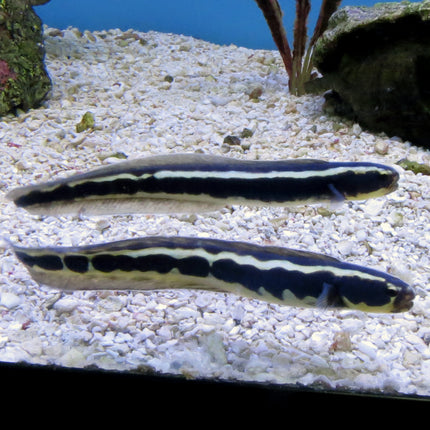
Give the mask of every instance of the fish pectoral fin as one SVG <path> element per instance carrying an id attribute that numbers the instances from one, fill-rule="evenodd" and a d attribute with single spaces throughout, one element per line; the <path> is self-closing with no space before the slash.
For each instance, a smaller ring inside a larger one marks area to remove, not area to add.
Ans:
<path id="1" fill-rule="evenodd" d="M 328 187 L 331 192 L 330 206 L 332 210 L 338 209 L 344 202 L 346 199 L 344 195 L 332 184 L 329 184 Z"/>
<path id="2" fill-rule="evenodd" d="M 331 284 L 324 282 L 322 291 L 317 300 L 316 305 L 318 307 L 324 309 L 325 309 L 337 306 L 336 291 L 335 286 Z"/>

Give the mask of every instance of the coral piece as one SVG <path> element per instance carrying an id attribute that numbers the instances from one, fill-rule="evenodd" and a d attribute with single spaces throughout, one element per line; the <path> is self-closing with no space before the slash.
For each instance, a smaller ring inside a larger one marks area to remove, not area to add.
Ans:
<path id="1" fill-rule="evenodd" d="M 17 76 L 15 72 L 10 69 L 8 63 L 5 61 L 0 59 L 0 90 L 4 90 L 7 86 L 9 80 L 15 80 Z"/>

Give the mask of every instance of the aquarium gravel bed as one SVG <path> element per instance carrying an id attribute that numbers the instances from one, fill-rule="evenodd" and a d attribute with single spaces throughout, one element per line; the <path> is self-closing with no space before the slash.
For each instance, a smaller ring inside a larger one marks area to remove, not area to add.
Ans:
<path id="1" fill-rule="evenodd" d="M 216 380 L 245 381 L 370 392 L 430 395 L 430 300 L 429 296 L 430 240 L 430 177 L 398 168 L 401 175 L 399 190 L 382 198 L 333 206 L 313 205 L 291 208 L 233 206 L 209 214 L 109 216 L 34 216 L 16 207 L 4 197 L 14 187 L 65 176 L 103 165 L 150 155 L 183 152 L 199 152 L 248 159 L 313 158 L 348 161 L 373 161 L 393 165 L 402 158 L 430 165 L 430 153 L 393 137 L 365 132 L 356 124 L 323 114 L 323 97 L 294 97 L 288 94 L 287 77 L 278 52 L 221 46 L 179 35 L 115 30 L 82 33 L 72 28 L 61 30 L 45 27 L 46 63 L 54 88 L 42 107 L 0 119 L 1 209 L 1 237 L 26 246 L 81 245 L 149 235 L 164 235 L 206 237 L 285 246 L 328 254 L 343 260 L 387 271 L 413 284 L 417 294 L 412 311 L 399 314 L 368 314 L 356 311 L 322 310 L 281 306 L 222 293 L 181 290 L 138 292 L 89 291 L 65 293 L 36 284 L 3 241 L 1 245 L 0 305 L 0 361 L 7 362 L 150 372 Z M 95 116 L 95 128 L 77 133 L 76 126 L 87 111 Z"/>

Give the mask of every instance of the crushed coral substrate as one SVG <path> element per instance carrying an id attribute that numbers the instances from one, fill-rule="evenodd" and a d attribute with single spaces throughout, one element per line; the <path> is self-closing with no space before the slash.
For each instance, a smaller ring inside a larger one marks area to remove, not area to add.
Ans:
<path id="1" fill-rule="evenodd" d="M 87 217 L 83 216 L 35 217 L 5 199 L 5 194 L 14 187 L 61 177 L 118 161 L 157 154 L 181 152 L 200 152 L 249 159 L 312 158 L 330 160 L 373 161 L 393 165 L 402 158 L 430 164 L 430 153 L 393 137 L 365 132 L 358 125 L 323 114 L 323 97 L 292 97 L 288 92 L 287 77 L 277 52 L 220 46 L 180 35 L 113 30 L 82 33 L 73 28 L 62 30 L 45 27 L 46 63 L 54 89 L 42 107 L 0 119 L 1 179 L 0 221 L 2 237 L 27 246 L 82 245 L 148 235 L 178 235 L 249 241 L 320 252 L 354 263 L 385 270 L 410 282 L 418 292 L 412 311 L 400 314 L 367 314 L 355 311 L 318 310 L 281 306 L 225 294 L 200 291 L 128 292 L 76 292 L 67 294 L 35 284 L 4 242 L 1 246 L 0 301 L 0 360 L 77 367 L 92 366 L 103 369 L 128 370 L 150 370 L 160 374 L 182 374 L 188 377 L 314 386 L 336 389 L 424 395 L 430 395 L 430 298 L 429 294 L 430 202 L 430 177 L 400 169 L 400 189 L 387 196 L 362 202 L 350 202 L 334 208 L 316 205 L 293 208 L 257 208 L 234 206 L 211 214 Z M 87 111 L 94 115 L 94 127 L 78 133 L 75 128 Z"/>

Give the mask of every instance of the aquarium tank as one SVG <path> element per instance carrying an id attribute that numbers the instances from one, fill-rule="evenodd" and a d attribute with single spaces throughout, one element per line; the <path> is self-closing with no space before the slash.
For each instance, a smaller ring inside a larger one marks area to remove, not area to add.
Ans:
<path id="1" fill-rule="evenodd" d="M 239 387 L 252 395 L 292 393 L 382 399 L 428 400 L 430 395 L 430 83 L 430 1 L 403 2 L 280 0 L 163 0 L 155 2 L 134 0 L 5 0 L 0 2 L 0 95 L 1 188 L 0 364 L 15 375 L 35 369 L 51 372 L 74 371 L 84 381 L 95 373 L 104 379 L 120 373 L 147 385 L 149 377 L 158 384 L 203 382 L 223 389 L 226 397 Z"/>

